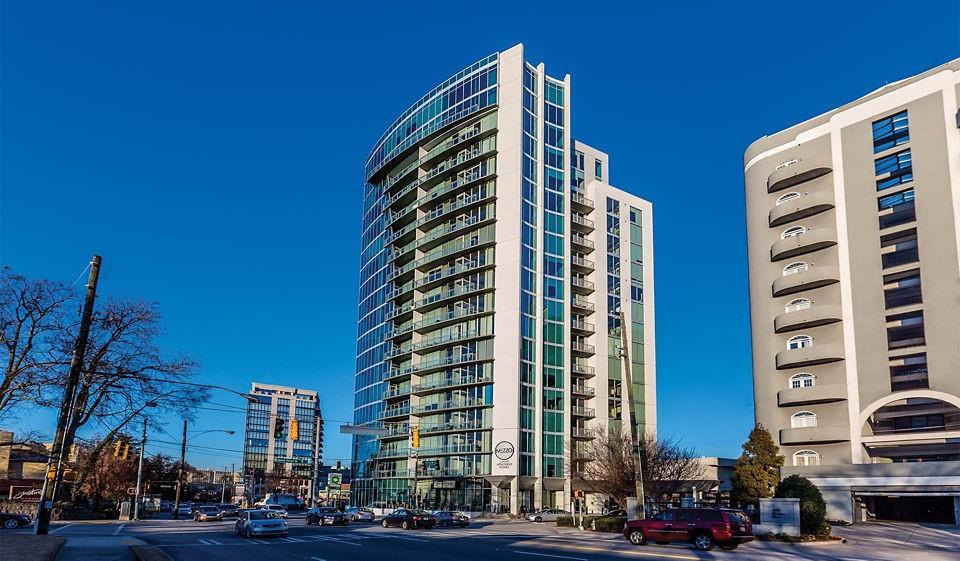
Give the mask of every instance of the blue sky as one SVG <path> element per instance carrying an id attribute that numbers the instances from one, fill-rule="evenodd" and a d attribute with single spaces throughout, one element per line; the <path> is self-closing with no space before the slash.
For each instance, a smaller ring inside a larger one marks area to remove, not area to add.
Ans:
<path id="1" fill-rule="evenodd" d="M 457 3 L 272 2 L 254 3 L 4 2 L 2 16 L 2 96 L 0 100 L 0 261 L 27 275 L 74 280 L 94 252 L 103 254 L 102 293 L 159 301 L 165 316 L 165 346 L 202 359 L 202 380 L 246 391 L 251 380 L 315 388 L 321 391 L 324 414 L 331 422 L 352 419 L 361 191 L 366 153 L 394 118 L 435 84 L 481 57 L 523 41 L 530 62 L 544 62 L 550 75 L 572 74 L 573 136 L 610 153 L 612 182 L 654 202 L 659 420 L 661 435 L 677 437 L 706 455 L 736 456 L 753 420 L 741 157 L 749 142 L 859 97 L 882 85 L 954 59 L 960 52 L 957 2 L 834 2 L 715 2 L 608 5 L 593 3 Z M 195 429 L 235 428 L 238 435 L 203 435 L 193 442 L 223 450 L 190 450 L 189 461 L 213 467 L 241 461 L 242 414 L 204 411 Z M 324 459 L 349 458 L 349 441 L 330 421 Z M 13 424 L 52 432 L 53 416 L 40 413 Z M 213 401 L 240 406 L 240 398 L 220 393 Z M 158 442 L 154 450 L 174 454 L 177 446 Z M 177 435 L 178 421 L 171 418 L 167 431 Z"/>

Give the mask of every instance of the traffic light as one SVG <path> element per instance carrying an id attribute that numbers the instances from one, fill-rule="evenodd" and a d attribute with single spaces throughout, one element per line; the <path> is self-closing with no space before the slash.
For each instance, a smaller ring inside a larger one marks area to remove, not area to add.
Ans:
<path id="1" fill-rule="evenodd" d="M 412 442 L 411 445 L 415 449 L 420 447 L 420 433 L 418 427 L 413 427 L 411 433 Z"/>
<path id="2" fill-rule="evenodd" d="M 299 420 L 295 418 L 291 420 L 290 427 L 290 432 L 292 440 L 298 440 L 299 436 Z"/>
<path id="3" fill-rule="evenodd" d="M 282 438 L 283 434 L 284 426 L 285 424 L 283 419 L 278 417 L 275 421 L 274 432 L 274 438 Z"/>
<path id="4" fill-rule="evenodd" d="M 130 447 L 129 443 L 125 443 L 124 446 L 121 459 L 123 461 L 127 460 L 130 448 Z"/>
<path id="5" fill-rule="evenodd" d="M 120 451 L 123 444 L 121 440 L 119 439 L 118 439 L 115 445 L 114 455 L 113 453 L 114 458 L 118 458 L 120 455 Z"/>

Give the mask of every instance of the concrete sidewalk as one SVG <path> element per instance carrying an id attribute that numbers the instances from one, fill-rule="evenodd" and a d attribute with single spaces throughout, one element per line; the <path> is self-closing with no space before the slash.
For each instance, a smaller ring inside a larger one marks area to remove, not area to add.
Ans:
<path id="1" fill-rule="evenodd" d="M 136 559 L 129 546 L 146 544 L 141 540 L 126 536 L 66 536 L 66 541 L 54 561 L 132 561 Z"/>

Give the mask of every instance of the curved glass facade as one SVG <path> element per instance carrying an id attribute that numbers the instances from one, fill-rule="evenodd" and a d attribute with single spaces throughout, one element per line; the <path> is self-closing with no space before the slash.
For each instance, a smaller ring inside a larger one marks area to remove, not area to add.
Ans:
<path id="1" fill-rule="evenodd" d="M 485 412 L 492 404 L 493 354 L 492 335 L 496 151 L 497 54 L 482 59 L 441 84 L 404 112 L 380 139 L 367 159 L 362 243 L 355 404 L 355 424 L 387 428 L 388 435 L 354 437 L 354 492 L 359 505 L 377 502 L 411 502 L 418 494 L 410 489 L 421 486 L 420 500 L 428 500 L 429 481 L 441 478 L 467 478 L 445 493 L 444 502 L 479 506 L 484 504 L 482 475 L 490 461 L 489 419 Z M 411 456 L 411 425 L 420 430 L 416 461 Z"/>
<path id="2" fill-rule="evenodd" d="M 590 317 L 606 317 L 620 301 L 621 282 L 610 283 L 606 273 L 621 279 L 624 291 L 634 280 L 626 258 L 621 271 L 619 247 L 609 247 L 608 230 L 593 224 L 608 217 L 585 194 L 623 201 L 630 210 L 648 203 L 600 182 L 610 175 L 601 162 L 606 156 L 588 147 L 592 166 L 584 166 L 584 154 L 571 141 L 569 79 L 557 80 L 524 60 L 522 45 L 482 59 L 443 82 L 404 112 L 384 133 L 369 154 L 365 168 L 354 424 L 377 429 L 375 435 L 354 437 L 352 503 L 362 505 L 414 504 L 430 508 L 517 510 L 553 506 L 567 506 L 578 470 L 586 463 L 581 451 L 594 432 L 620 422 L 620 391 L 614 339 L 588 321 Z M 647 343 L 636 306 L 625 310 L 635 344 Z M 589 254 L 607 244 L 606 262 L 595 265 Z M 595 403 L 609 394 L 610 409 Z M 650 372 L 635 364 L 634 372 Z"/>

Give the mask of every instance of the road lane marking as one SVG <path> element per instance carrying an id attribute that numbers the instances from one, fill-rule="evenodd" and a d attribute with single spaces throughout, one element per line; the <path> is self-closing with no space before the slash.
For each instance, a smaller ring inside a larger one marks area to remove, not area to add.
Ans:
<path id="1" fill-rule="evenodd" d="M 532 552 L 518 550 L 514 550 L 513 553 L 525 555 L 537 556 L 541 557 L 556 558 L 567 559 L 577 561 L 587 561 L 586 558 L 573 557 L 569 556 L 548 554 Z"/>
<path id="2" fill-rule="evenodd" d="M 309 559 L 313 560 L 314 561 L 325 561 L 324 559 L 316 557 L 310 557 Z"/>
<path id="3" fill-rule="evenodd" d="M 49 533 L 53 533 L 58 532 L 72 526 L 76 525 L 76 523 L 70 523 L 65 525 L 49 531 Z"/>
<path id="4" fill-rule="evenodd" d="M 649 553 L 616 549 L 602 548 L 584 546 L 566 545 L 557 544 L 557 546 L 567 549 L 596 552 L 600 552 L 610 554 L 628 555 L 646 557 L 700 561 L 701 558 L 692 556 L 668 554 L 664 553 Z"/>
<path id="5" fill-rule="evenodd" d="M 120 524 L 117 528 L 113 533 L 114 536 L 119 535 L 120 532 L 122 531 L 126 524 Z"/>

